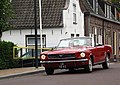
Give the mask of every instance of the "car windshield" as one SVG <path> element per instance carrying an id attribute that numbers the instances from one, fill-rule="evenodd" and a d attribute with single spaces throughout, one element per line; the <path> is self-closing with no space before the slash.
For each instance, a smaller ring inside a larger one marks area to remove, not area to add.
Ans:
<path id="1" fill-rule="evenodd" d="M 63 48 L 70 47 L 83 46 L 92 46 L 92 38 L 87 38 L 81 37 L 83 38 L 75 38 L 65 39 L 61 40 L 58 46 L 58 48 Z"/>

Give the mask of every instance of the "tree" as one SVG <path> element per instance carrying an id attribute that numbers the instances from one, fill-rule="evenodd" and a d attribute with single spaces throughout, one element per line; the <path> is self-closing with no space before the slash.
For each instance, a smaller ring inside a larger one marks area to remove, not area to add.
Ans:
<path id="1" fill-rule="evenodd" d="M 120 11 L 120 0 L 112 0 L 112 2 L 116 7 L 117 5 L 117 10 Z"/>
<path id="2" fill-rule="evenodd" d="M 112 0 L 112 2 L 120 2 L 120 0 Z"/>
<path id="3" fill-rule="evenodd" d="M 112 3 L 120 8 L 120 0 L 112 0 Z"/>
<path id="4" fill-rule="evenodd" d="M 11 2 L 11 0 L 0 0 L 0 40 L 2 36 L 2 32 L 8 30 L 10 26 L 9 21 L 12 15 Z"/>

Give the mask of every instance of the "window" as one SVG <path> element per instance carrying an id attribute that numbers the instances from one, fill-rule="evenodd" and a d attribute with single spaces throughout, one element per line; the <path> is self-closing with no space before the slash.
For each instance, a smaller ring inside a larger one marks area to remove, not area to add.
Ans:
<path id="1" fill-rule="evenodd" d="M 103 12 L 105 13 L 105 4 L 102 0 L 98 0 L 98 4 L 99 4 Z"/>
<path id="2" fill-rule="evenodd" d="M 100 28 L 98 28 L 97 32 L 98 40 L 98 44 L 102 44 L 102 29 Z"/>
<path id="3" fill-rule="evenodd" d="M 74 34 L 71 34 L 71 38 L 75 37 L 74 36 Z"/>
<path id="4" fill-rule="evenodd" d="M 88 0 L 92 7 L 93 9 L 93 0 Z"/>
<path id="5" fill-rule="evenodd" d="M 26 39 L 25 37 L 26 41 L 26 47 L 31 47 L 31 48 L 27 48 L 25 51 L 24 55 L 30 57 L 28 56 L 34 57 L 35 55 L 35 49 L 33 49 L 34 46 L 35 48 L 35 35 L 26 35 Z M 46 47 L 46 36 L 44 34 L 42 37 L 42 43 L 43 45 L 41 46 Z M 41 44 L 40 39 L 40 35 L 37 35 L 38 48 L 41 48 L 40 47 Z M 40 51 L 41 53 L 40 49 L 39 49 L 38 50 L 38 56 L 40 56 Z"/>
<path id="6" fill-rule="evenodd" d="M 118 46 L 119 50 L 119 57 L 120 55 L 120 38 L 119 41 L 119 48 Z M 119 33 L 119 38 L 120 36 L 120 31 Z"/>
<path id="7" fill-rule="evenodd" d="M 116 55 L 116 48 L 117 47 L 116 44 L 117 46 L 116 41 L 117 43 L 116 39 L 117 41 L 116 36 L 117 38 L 116 32 L 113 32 L 113 54 Z"/>
<path id="8" fill-rule="evenodd" d="M 111 11 L 115 18 L 115 7 L 111 7 Z"/>
<path id="9" fill-rule="evenodd" d="M 111 18 L 115 20 L 117 19 L 117 12 L 116 8 L 111 6 Z"/>
<path id="10" fill-rule="evenodd" d="M 76 4 L 73 4 L 73 24 L 76 24 Z"/>
<path id="11" fill-rule="evenodd" d="M 26 35 L 26 46 L 34 46 L 35 44 L 35 35 Z M 46 36 L 44 34 L 42 37 L 42 44 L 44 48 L 46 45 Z M 41 45 L 40 38 L 39 34 L 37 38 L 38 46 L 40 46 Z"/>
<path id="12" fill-rule="evenodd" d="M 76 37 L 79 37 L 79 34 L 76 34 Z"/>
<path id="13" fill-rule="evenodd" d="M 26 44 L 31 45 L 35 45 L 35 38 L 33 37 L 28 37 L 27 39 L 28 43 Z M 41 45 L 40 41 L 40 37 L 37 38 L 38 45 Z M 46 39 L 42 38 L 42 44 L 45 45 L 45 40 Z"/>
<path id="14" fill-rule="evenodd" d="M 107 5 L 106 6 L 106 12 L 105 13 L 107 18 L 110 18 L 111 10 L 111 6 Z"/>

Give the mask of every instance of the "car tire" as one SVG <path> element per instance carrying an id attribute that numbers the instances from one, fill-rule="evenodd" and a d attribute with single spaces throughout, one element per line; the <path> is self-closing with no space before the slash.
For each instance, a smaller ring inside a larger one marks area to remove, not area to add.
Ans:
<path id="1" fill-rule="evenodd" d="M 48 75 L 52 75 L 54 73 L 54 69 L 50 68 L 45 68 L 46 74 Z"/>
<path id="2" fill-rule="evenodd" d="M 105 60 L 106 61 L 102 63 L 103 70 L 104 69 L 108 69 L 110 65 L 109 57 L 110 56 L 106 55 Z"/>
<path id="3" fill-rule="evenodd" d="M 85 67 L 85 71 L 88 73 L 91 73 L 93 70 L 93 66 L 91 57 L 88 61 L 88 65 Z"/>

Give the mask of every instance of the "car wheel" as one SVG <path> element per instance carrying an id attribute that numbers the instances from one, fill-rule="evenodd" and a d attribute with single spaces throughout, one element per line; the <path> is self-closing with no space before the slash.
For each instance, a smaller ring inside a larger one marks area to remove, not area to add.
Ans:
<path id="1" fill-rule="evenodd" d="M 108 69 L 110 65 L 109 57 L 108 54 L 105 58 L 105 62 L 102 63 L 103 70 L 104 69 Z"/>
<path id="2" fill-rule="evenodd" d="M 92 61 L 91 57 L 88 62 L 88 64 L 85 68 L 85 71 L 89 73 L 91 73 L 93 69 Z"/>
<path id="3" fill-rule="evenodd" d="M 46 74 L 48 75 L 52 75 L 54 73 L 54 69 L 50 68 L 45 68 Z"/>

